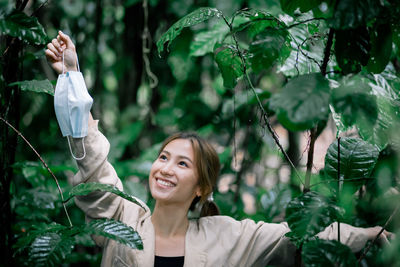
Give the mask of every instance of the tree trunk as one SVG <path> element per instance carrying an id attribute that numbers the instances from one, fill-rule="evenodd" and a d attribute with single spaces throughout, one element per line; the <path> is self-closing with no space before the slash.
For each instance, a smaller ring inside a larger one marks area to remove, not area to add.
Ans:
<path id="1" fill-rule="evenodd" d="M 12 255 L 13 235 L 11 227 L 14 221 L 14 216 L 12 213 L 10 203 L 10 186 L 13 179 L 13 170 L 11 166 L 14 164 L 17 144 L 17 135 L 1 122 L 0 143 L 1 152 L 0 161 L 0 220 L 0 242 L 1 246 L 0 250 L 2 262 L 5 266 L 15 266 Z M 9 86 L 10 83 L 20 80 L 21 76 L 20 55 L 22 48 L 22 44 L 18 39 L 7 36 L 5 41 L 7 50 L 3 55 L 2 67 L 4 83 L 1 87 L 1 97 L 0 116 L 7 120 L 17 128 L 19 127 L 20 113 L 20 92 L 18 86 Z"/>

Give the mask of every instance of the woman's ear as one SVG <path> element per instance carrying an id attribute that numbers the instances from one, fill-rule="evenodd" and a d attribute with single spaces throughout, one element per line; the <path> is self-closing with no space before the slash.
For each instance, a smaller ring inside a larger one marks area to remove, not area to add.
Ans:
<path id="1" fill-rule="evenodd" d="M 201 195 L 201 190 L 200 186 L 197 186 L 196 191 L 196 195 L 197 197 L 201 197 L 202 193 Z"/>

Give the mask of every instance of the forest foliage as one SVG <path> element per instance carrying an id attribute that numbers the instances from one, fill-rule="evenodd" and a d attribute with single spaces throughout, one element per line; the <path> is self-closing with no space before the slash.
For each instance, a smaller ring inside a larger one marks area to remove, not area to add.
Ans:
<path id="1" fill-rule="evenodd" d="M 71 199 L 95 191 L 111 192 L 140 205 L 135 196 L 152 206 L 153 202 L 147 187 L 147 177 L 161 141 L 171 133 L 181 130 L 194 130 L 215 144 L 223 167 L 214 197 L 223 214 L 239 219 L 248 218 L 270 222 L 287 221 L 292 231 L 286 235 L 300 248 L 296 263 L 308 266 L 400 266 L 399 196 L 400 110 L 400 27 L 398 21 L 400 3 L 390 0 L 317 0 L 307 1 L 295 0 L 165 1 L 157 0 L 13 1 L 0 1 L 1 63 L 0 87 L 1 171 L 1 241 L 3 261 L 10 266 L 55 266 L 61 263 L 72 266 L 84 262 L 97 267 L 102 254 L 89 237 L 93 234 L 116 240 L 134 249 L 142 249 L 141 238 L 132 228 L 114 220 L 95 220 L 85 225 L 84 216 Z M 53 99 L 56 76 L 44 60 L 45 44 L 55 37 L 59 29 L 71 35 L 76 45 L 82 71 L 90 93 L 95 101 L 92 112 L 111 144 L 110 159 L 124 185 L 124 193 L 109 185 L 87 184 L 72 188 L 68 182 L 77 169 L 68 152 L 68 147 L 59 130 L 53 109 Z M 315 235 L 334 222 L 341 222 L 363 227 L 380 225 L 398 234 L 389 247 L 371 242 L 357 255 L 340 242 L 315 239 Z M 324 130 L 334 132 L 336 136 L 326 152 L 323 169 L 315 169 L 313 160 L 316 141 Z M 302 155 L 300 144 L 300 136 L 306 136 L 308 144 Z M 278 136 L 277 129 L 284 127 L 286 137 Z M 40 160 L 25 141 L 29 142 L 40 156 Z"/>

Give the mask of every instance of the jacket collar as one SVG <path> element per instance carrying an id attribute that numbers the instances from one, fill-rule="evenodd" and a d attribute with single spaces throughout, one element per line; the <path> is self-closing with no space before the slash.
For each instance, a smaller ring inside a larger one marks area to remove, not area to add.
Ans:
<path id="1" fill-rule="evenodd" d="M 204 267 L 206 263 L 207 259 L 207 254 L 199 249 L 196 245 L 199 241 L 194 238 L 196 232 L 198 231 L 197 226 L 197 222 L 194 220 L 190 220 L 188 229 L 185 238 L 185 252 L 184 267 L 190 267 L 194 266 L 199 267 Z M 142 238 L 143 242 L 144 248 L 142 256 L 139 261 L 139 266 L 147 266 L 152 267 L 154 266 L 155 250 L 155 230 L 150 218 L 148 218 L 144 223 L 148 225 L 144 225 L 145 230 Z"/>

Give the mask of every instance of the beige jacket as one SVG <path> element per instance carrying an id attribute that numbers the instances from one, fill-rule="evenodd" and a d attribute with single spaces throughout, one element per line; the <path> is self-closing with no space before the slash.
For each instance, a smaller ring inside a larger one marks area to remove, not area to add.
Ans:
<path id="1" fill-rule="evenodd" d="M 290 230 L 286 223 L 276 224 L 260 222 L 256 223 L 251 220 L 238 221 L 226 216 L 212 216 L 190 221 L 185 240 L 185 256 L 184 267 L 246 266 L 264 266 L 268 265 L 291 266 L 294 260 L 295 248 L 284 235 Z M 94 237 L 97 244 L 103 247 L 102 266 L 154 266 L 155 248 L 155 234 L 151 219 L 151 212 L 143 202 L 144 210 L 137 205 L 110 193 L 95 192 L 86 196 L 76 197 L 76 204 L 85 212 L 87 219 L 104 218 L 113 218 L 119 220 L 132 227 L 138 232 L 143 241 L 144 250 L 135 250 L 111 240 Z M 79 170 L 72 180 L 73 185 L 86 182 L 98 182 L 115 186 L 122 190 L 122 184 L 114 169 L 107 160 L 110 145 L 106 138 L 97 130 L 97 121 L 94 125 L 89 127 L 89 132 L 85 140 L 86 156 L 82 161 L 77 161 Z M 366 243 L 368 236 L 365 229 L 353 227 L 345 224 L 341 224 L 341 241 L 355 251 L 360 250 Z M 317 236 L 326 239 L 337 239 L 336 224 L 332 224 Z M 82 144 L 80 140 L 74 140 L 72 144 L 76 155 L 79 155 Z"/>

